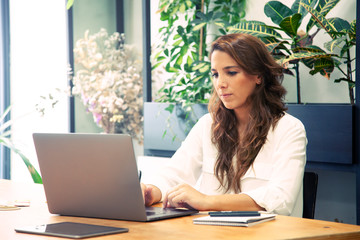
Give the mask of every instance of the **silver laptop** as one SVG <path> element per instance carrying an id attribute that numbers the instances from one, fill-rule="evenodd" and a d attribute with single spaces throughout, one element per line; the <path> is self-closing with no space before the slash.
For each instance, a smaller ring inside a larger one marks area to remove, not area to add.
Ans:
<path id="1" fill-rule="evenodd" d="M 71 133 L 65 134 L 43 133 L 34 133 L 33 136 L 45 192 L 50 213 L 71 216 L 103 218 L 137 221 L 151 221 L 188 215 L 198 212 L 193 210 L 181 209 L 145 207 L 140 185 L 136 160 L 134 154 L 132 140 L 129 135 L 117 134 L 85 134 Z"/>

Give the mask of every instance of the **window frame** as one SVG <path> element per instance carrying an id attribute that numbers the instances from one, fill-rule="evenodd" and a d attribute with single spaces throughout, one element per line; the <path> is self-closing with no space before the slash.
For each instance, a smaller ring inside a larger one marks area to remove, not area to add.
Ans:
<path id="1" fill-rule="evenodd" d="M 0 48 L 0 54 L 1 58 L 0 63 L 0 87 L 1 91 L 0 96 L 0 114 L 4 113 L 4 112 L 10 105 L 10 20 L 9 13 L 9 0 L 1 0 L 0 9 L 0 15 L 1 13 L 0 22 L 1 29 Z M 10 150 L 2 145 L 0 145 L 0 179 L 10 179 Z M 11 119 L 9 113 L 4 120 L 5 122 Z"/>

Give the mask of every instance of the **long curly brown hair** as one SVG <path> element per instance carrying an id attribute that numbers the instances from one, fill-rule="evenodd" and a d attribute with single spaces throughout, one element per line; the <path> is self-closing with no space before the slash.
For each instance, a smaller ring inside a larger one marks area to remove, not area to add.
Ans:
<path id="1" fill-rule="evenodd" d="M 240 179 L 247 171 L 251 166 L 260 150 L 266 141 L 270 128 L 275 126 L 279 119 L 283 116 L 286 109 L 283 99 L 286 91 L 281 84 L 283 77 L 282 67 L 276 63 L 268 51 L 264 43 L 256 37 L 246 34 L 229 34 L 220 37 L 211 44 L 210 56 L 215 51 L 222 51 L 230 55 L 245 72 L 251 75 L 255 75 L 260 76 L 262 80 L 249 98 L 251 105 L 250 116 L 250 120 L 243 133 L 240 141 L 238 130 L 238 124 L 234 111 L 226 108 L 218 96 L 215 90 L 213 91 L 208 108 L 213 119 L 212 130 L 212 141 L 217 148 L 218 154 L 215 166 L 215 174 L 221 185 L 218 187 L 224 187 L 228 193 L 231 190 L 237 193 L 241 192 L 241 186 Z M 236 155 L 236 164 L 234 164 L 233 159 Z"/>

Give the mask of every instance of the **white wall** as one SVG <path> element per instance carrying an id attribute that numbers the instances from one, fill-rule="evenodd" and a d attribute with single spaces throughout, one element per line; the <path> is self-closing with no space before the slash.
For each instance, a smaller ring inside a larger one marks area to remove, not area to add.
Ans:
<path id="1" fill-rule="evenodd" d="M 66 94 L 60 94 L 60 101 L 54 110 L 49 109 L 43 118 L 35 111 L 35 105 L 40 103 L 44 104 L 47 102 L 42 102 L 40 96 L 55 92 L 55 87 L 66 91 L 67 81 L 67 39 L 66 16 L 65 1 L 57 1 L 39 0 L 35 2 L 26 0 L 17 0 L 15 1 L 10 1 L 10 22 L 11 42 L 10 53 L 11 59 L 10 63 L 11 67 L 10 71 L 11 75 L 11 103 L 13 106 L 11 118 L 15 120 L 12 129 L 12 137 L 17 145 L 30 160 L 38 170 L 37 160 L 33 144 L 32 137 L 33 132 L 68 132 L 68 104 Z M 11 178 L 15 181 L 32 181 L 30 175 L 21 159 L 16 155 L 12 153 L 11 160 Z"/>

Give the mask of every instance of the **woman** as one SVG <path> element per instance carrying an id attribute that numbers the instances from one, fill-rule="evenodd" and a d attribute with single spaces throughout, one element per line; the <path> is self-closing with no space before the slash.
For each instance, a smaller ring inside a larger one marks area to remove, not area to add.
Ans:
<path id="1" fill-rule="evenodd" d="M 299 120 L 286 113 L 283 99 L 286 92 L 281 85 L 282 69 L 273 59 L 262 42 L 255 37 L 245 34 L 230 34 L 219 37 L 212 45 L 210 52 L 211 67 L 214 90 L 209 105 L 209 114 L 202 117 L 190 132 L 185 140 L 166 166 L 146 184 L 142 184 L 145 202 L 148 206 L 163 200 L 163 207 L 182 207 L 193 208 L 201 211 L 250 210 L 264 210 L 269 212 L 302 217 L 302 183 L 304 168 L 306 160 L 306 135 L 304 127 Z"/>

